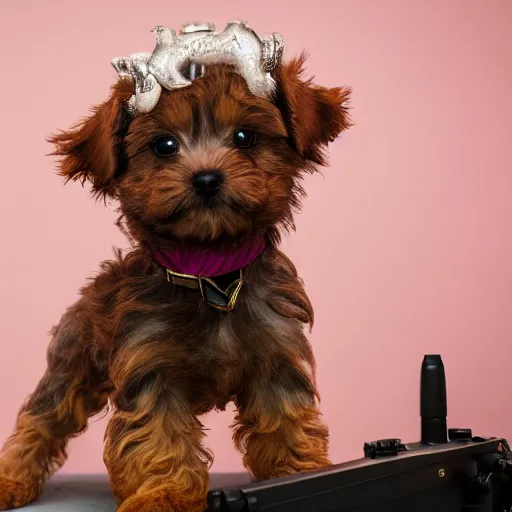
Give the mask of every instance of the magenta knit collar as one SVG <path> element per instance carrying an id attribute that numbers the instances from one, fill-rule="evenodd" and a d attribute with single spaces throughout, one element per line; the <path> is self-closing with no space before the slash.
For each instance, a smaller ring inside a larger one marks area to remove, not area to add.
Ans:
<path id="1" fill-rule="evenodd" d="M 189 276 L 202 277 L 214 277 L 227 274 L 242 269 L 251 263 L 261 255 L 265 249 L 266 245 L 263 237 L 249 239 L 249 240 L 240 246 L 230 250 L 216 250 L 212 249 L 190 250 L 174 249 L 174 250 L 151 248 L 151 252 L 154 259 L 161 266 L 173 272 Z"/>

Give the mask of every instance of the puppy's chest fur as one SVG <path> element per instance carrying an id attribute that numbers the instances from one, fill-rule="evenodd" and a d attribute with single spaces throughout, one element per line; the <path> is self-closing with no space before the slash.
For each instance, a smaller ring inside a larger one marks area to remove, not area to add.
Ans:
<path id="1" fill-rule="evenodd" d="M 124 269 L 121 274 L 111 274 L 110 281 L 115 289 L 103 297 L 105 326 L 110 340 L 109 360 L 134 358 L 134 368 L 140 368 L 141 374 L 152 375 L 163 372 L 170 386 L 184 395 L 198 414 L 215 407 L 221 409 L 241 390 L 244 382 L 252 381 L 278 369 L 286 353 L 294 352 L 294 345 L 302 342 L 302 324 L 295 319 L 285 318 L 270 306 L 275 295 L 270 284 L 257 269 L 253 269 L 241 290 L 236 309 L 229 313 L 220 312 L 204 304 L 198 290 L 192 290 L 169 283 L 160 269 L 142 272 L 137 266 Z M 101 290 L 101 279 L 96 286 Z"/>

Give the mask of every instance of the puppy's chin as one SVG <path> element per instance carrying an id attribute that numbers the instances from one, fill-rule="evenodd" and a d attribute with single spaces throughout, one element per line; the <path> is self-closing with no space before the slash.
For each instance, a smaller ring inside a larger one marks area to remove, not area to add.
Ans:
<path id="1" fill-rule="evenodd" d="M 245 215 L 241 212 L 235 212 L 226 206 L 209 204 L 183 212 L 179 217 L 167 222 L 160 223 L 156 222 L 147 227 L 152 234 L 153 243 L 163 242 L 164 244 L 168 243 L 206 246 L 235 244 L 244 239 L 253 235 L 255 231 L 255 226 L 250 216 Z"/>

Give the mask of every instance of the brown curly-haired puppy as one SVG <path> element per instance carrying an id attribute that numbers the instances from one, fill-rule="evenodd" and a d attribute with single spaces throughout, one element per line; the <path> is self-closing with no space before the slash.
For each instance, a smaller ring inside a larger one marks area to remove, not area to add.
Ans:
<path id="1" fill-rule="evenodd" d="M 61 174 L 68 180 L 90 180 L 95 195 L 119 200 L 122 225 L 135 244 L 129 253 L 102 264 L 100 273 L 82 289 L 80 299 L 69 308 L 53 331 L 46 373 L 19 413 L 14 432 L 3 448 L 0 459 L 0 510 L 23 506 L 41 495 L 44 482 L 65 462 L 67 440 L 85 431 L 88 419 L 111 403 L 114 413 L 107 427 L 104 458 L 122 512 L 204 511 L 206 504 L 209 466 L 213 455 L 203 445 L 204 432 L 198 416 L 233 401 L 237 408 L 233 437 L 247 467 L 257 479 L 273 478 L 328 465 L 328 431 L 319 414 L 312 350 L 303 331 L 313 320 L 313 310 L 292 262 L 278 248 L 280 231 L 293 228 L 292 215 L 303 195 L 300 178 L 324 163 L 323 148 L 350 124 L 347 113 L 348 88 L 321 88 L 303 78 L 303 57 L 279 65 L 275 75 L 277 86 L 272 102 L 252 95 L 243 79 L 228 66 L 212 66 L 188 87 L 163 93 L 154 111 L 132 118 L 125 106 L 134 89 L 131 80 L 119 80 L 107 101 L 95 109 L 92 116 L 72 130 L 51 138 L 61 159 Z M 239 255 L 253 253 L 249 263 L 226 276 L 213 272 L 202 280 L 167 272 L 164 258 L 211 253 Z"/>

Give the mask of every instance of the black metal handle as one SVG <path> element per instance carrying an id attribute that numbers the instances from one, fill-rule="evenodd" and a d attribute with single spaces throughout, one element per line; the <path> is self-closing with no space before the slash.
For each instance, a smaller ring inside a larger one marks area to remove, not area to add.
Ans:
<path id="1" fill-rule="evenodd" d="M 447 433 L 447 409 L 446 382 L 444 365 L 440 355 L 425 355 L 422 366 L 421 371 L 420 402 L 421 428 L 421 441 L 423 445 L 443 444 L 448 442 Z"/>

